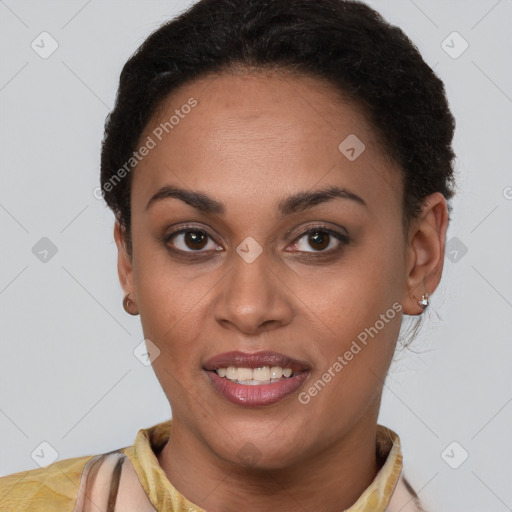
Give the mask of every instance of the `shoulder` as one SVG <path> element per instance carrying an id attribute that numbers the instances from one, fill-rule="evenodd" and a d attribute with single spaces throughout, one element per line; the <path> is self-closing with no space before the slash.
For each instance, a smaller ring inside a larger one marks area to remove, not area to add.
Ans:
<path id="1" fill-rule="evenodd" d="M 85 466 L 95 455 L 72 458 L 58 461 L 46 467 L 19 472 L 0 478 L 0 510 L 23 512 L 34 512 L 40 510 L 49 510 L 48 505 L 51 505 L 51 510 L 57 512 L 72 511 L 77 497 L 82 472 Z"/>
<path id="2" fill-rule="evenodd" d="M 386 511 L 389 512 L 426 512 L 422 505 L 420 500 L 416 492 L 406 478 L 402 472 L 393 493 L 390 502 Z"/>

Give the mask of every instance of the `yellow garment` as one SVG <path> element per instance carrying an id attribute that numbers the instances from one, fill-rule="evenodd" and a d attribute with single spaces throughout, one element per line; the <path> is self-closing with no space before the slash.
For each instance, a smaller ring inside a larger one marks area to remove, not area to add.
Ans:
<path id="1" fill-rule="evenodd" d="M 139 512 L 155 510 L 159 512 L 206 512 L 189 501 L 175 489 L 158 462 L 156 455 L 165 444 L 171 432 L 172 419 L 147 429 L 140 429 L 133 445 L 105 454 L 68 459 L 56 462 L 46 467 L 22 472 L 0 478 L 0 510 L 8 512 L 87 512 L 91 510 L 98 512 L 116 511 L 121 512 L 133 510 Z M 372 483 L 363 493 L 354 505 L 344 512 L 383 512 L 392 508 L 404 512 L 422 510 L 414 495 L 410 494 L 401 476 L 402 468 L 402 457 L 399 436 L 385 426 L 377 425 L 377 452 L 384 463 Z M 113 475 L 118 464 L 119 487 L 111 485 L 116 479 Z M 109 499 L 116 504 L 110 508 L 107 503 Z M 132 504 L 139 503 L 136 509 Z"/>

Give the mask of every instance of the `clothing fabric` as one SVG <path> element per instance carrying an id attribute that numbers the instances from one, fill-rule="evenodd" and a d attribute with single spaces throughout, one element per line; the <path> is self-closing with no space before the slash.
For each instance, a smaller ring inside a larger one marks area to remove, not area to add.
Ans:
<path id="1" fill-rule="evenodd" d="M 207 512 L 184 497 L 172 484 L 159 464 L 157 455 L 170 437 L 172 429 L 172 419 L 138 431 L 133 445 L 106 453 L 57 461 L 49 466 L 17 473 L 0 478 L 0 511 L 5 512 L 190 512 Z M 342 512 L 425 512 L 416 495 L 402 473 L 403 461 L 399 436 L 391 430 L 381 425 L 377 425 L 376 453 L 381 468 L 371 484 L 362 494 L 354 505 Z"/>

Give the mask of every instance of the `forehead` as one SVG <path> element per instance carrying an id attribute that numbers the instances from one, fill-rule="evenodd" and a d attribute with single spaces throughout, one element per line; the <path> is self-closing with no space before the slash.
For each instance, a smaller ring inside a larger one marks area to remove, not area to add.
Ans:
<path id="1" fill-rule="evenodd" d="M 392 201 L 400 206 L 401 192 L 401 179 L 399 171 L 388 159 L 361 110 L 345 98 L 329 84 L 308 76 L 294 76 L 280 72 L 248 71 L 207 76 L 184 85 L 167 97 L 152 117 L 140 139 L 141 145 L 150 140 L 152 148 L 139 162 L 134 172 L 132 187 L 133 210 L 142 209 L 155 190 L 170 183 L 188 189 L 203 192 L 222 201 L 265 207 L 269 206 L 280 198 L 296 191 L 333 185 L 343 186 L 362 196 L 377 209 L 381 203 Z"/>

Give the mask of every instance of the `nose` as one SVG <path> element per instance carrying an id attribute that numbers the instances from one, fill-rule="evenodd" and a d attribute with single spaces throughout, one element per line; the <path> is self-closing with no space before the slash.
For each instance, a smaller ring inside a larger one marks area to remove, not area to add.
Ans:
<path id="1" fill-rule="evenodd" d="M 235 329 L 246 334 L 257 334 L 287 325 L 291 322 L 294 315 L 291 293 L 283 283 L 281 276 L 277 277 L 277 271 L 271 268 L 264 254 L 261 254 L 255 261 L 248 263 L 238 256 L 234 256 L 233 267 L 217 290 L 217 294 L 214 304 L 214 317 L 224 328 Z"/>

